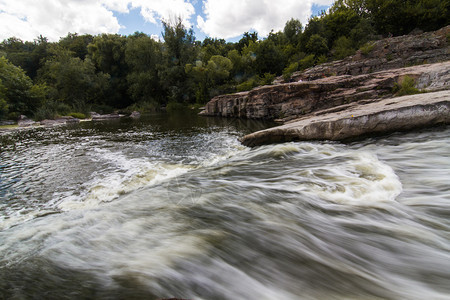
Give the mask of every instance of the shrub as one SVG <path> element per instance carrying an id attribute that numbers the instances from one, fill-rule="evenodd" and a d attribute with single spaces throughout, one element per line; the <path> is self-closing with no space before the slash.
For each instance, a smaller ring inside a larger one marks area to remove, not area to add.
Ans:
<path id="1" fill-rule="evenodd" d="M 315 56 L 312 54 L 310 54 L 299 61 L 299 70 L 303 70 L 314 66 L 315 64 Z"/>
<path id="2" fill-rule="evenodd" d="M 246 91 L 250 90 L 255 87 L 258 86 L 258 81 L 255 76 L 251 78 L 246 81 L 245 81 L 238 85 L 237 86 L 236 88 L 238 92 Z"/>
<path id="3" fill-rule="evenodd" d="M 68 114 L 69 116 L 79 119 L 85 119 L 86 117 L 86 115 L 82 113 L 76 112 L 72 112 Z"/>
<path id="4" fill-rule="evenodd" d="M 169 101 L 166 106 L 166 110 L 169 112 L 172 112 L 181 111 L 183 110 L 187 107 L 183 104 L 175 101 Z"/>
<path id="5" fill-rule="evenodd" d="M 295 63 L 292 63 L 287 67 L 283 70 L 283 79 L 286 81 L 288 81 L 291 77 L 294 72 L 298 70 L 299 64 L 298 62 L 293 62 Z"/>
<path id="6" fill-rule="evenodd" d="M 368 42 L 366 43 L 362 46 L 360 48 L 361 53 L 366 56 L 374 49 L 375 45 L 376 44 L 372 42 Z"/>
<path id="7" fill-rule="evenodd" d="M 153 100 L 148 100 L 150 101 L 141 101 L 133 104 L 125 109 L 126 112 L 128 113 L 132 113 L 133 111 L 137 111 L 142 113 L 149 112 L 154 112 L 159 110 L 159 105 L 157 102 Z"/>
<path id="8" fill-rule="evenodd" d="M 261 84 L 264 85 L 268 85 L 272 84 L 272 83 L 276 76 L 275 74 L 268 73 L 264 73 L 264 75 L 261 79 Z"/>
<path id="9" fill-rule="evenodd" d="M 411 95 L 421 93 L 421 91 L 416 88 L 415 85 L 415 79 L 409 76 L 405 76 L 399 83 L 394 84 L 393 91 L 393 93 L 397 96 Z"/>

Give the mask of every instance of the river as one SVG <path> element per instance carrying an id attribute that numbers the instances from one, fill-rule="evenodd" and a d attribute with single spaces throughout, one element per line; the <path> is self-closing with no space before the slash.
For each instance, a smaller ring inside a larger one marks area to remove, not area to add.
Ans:
<path id="1" fill-rule="evenodd" d="M 411 133 L 402 133 L 350 143 L 302 142 L 264 146 L 252 149 L 240 145 L 238 137 L 269 125 L 247 120 L 202 118 L 192 113 L 151 115 L 138 120 L 123 120 L 111 122 L 90 122 L 48 129 L 43 128 L 4 133 L 0 137 L 0 299 L 162 299 L 166 298 L 209 299 L 450 299 L 450 127 L 443 127 Z"/>

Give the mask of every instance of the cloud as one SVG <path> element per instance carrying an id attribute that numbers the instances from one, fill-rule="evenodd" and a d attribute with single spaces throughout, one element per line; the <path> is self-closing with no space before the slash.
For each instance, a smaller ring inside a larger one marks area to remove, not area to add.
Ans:
<path id="1" fill-rule="evenodd" d="M 141 8 L 141 14 L 147 22 L 156 23 L 160 19 L 169 22 L 179 17 L 183 20 L 183 24 L 188 27 L 192 26 L 190 20 L 195 13 L 195 9 L 192 4 L 183 0 L 154 0 L 150 1 L 146 0 L 133 0 L 132 3 L 133 8 Z"/>
<path id="2" fill-rule="evenodd" d="M 185 0 L 38 0 L 0 0 L 0 40 L 14 36 L 26 40 L 33 40 L 41 34 L 51 41 L 58 41 L 60 37 L 66 36 L 68 32 L 83 34 L 118 33 L 122 26 L 112 12 L 129 13 L 131 8 L 141 8 L 141 14 L 146 21 L 156 24 L 161 18 L 168 21 L 180 16 L 184 21 L 184 25 L 191 26 L 190 20 L 195 13 L 193 5 Z"/>
<path id="3" fill-rule="evenodd" d="M 67 35 L 68 32 L 86 34 L 96 34 L 101 32 L 112 33 L 118 32 L 120 28 L 118 21 L 113 15 L 112 11 L 107 9 L 107 5 L 103 5 L 101 1 L 77 0 L 19 0 L 0 0 L 0 9 L 1 13 L 0 24 L 0 39 L 3 39 L 14 36 L 26 40 L 32 40 L 41 34 L 53 41 L 57 41 L 61 37 Z"/>
<path id="4" fill-rule="evenodd" d="M 226 39 L 238 36 L 245 32 L 254 30 L 258 32 L 259 36 L 267 36 L 272 29 L 276 31 L 282 30 L 286 22 L 292 18 L 298 19 L 305 25 L 308 19 L 311 15 L 311 8 L 313 4 L 324 5 L 330 5 L 335 0 L 279 0 L 275 1 L 271 0 L 204 0 L 204 4 L 203 11 L 206 17 L 197 16 L 197 26 L 206 34 L 212 37 L 222 38 Z"/>

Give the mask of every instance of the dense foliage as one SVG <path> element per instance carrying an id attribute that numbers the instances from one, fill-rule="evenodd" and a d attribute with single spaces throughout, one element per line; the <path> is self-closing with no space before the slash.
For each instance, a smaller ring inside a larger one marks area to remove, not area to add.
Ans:
<path id="1" fill-rule="evenodd" d="M 40 119 L 76 112 L 86 113 L 90 111 L 107 112 L 118 109 L 157 109 L 164 106 L 176 106 L 182 104 L 203 104 L 213 96 L 225 93 L 248 90 L 258 85 L 269 84 L 276 76 L 283 75 L 287 78 L 294 72 L 324 62 L 349 56 L 369 41 L 390 35 L 404 35 L 415 29 L 435 30 L 449 24 L 450 0 L 337 0 L 329 10 L 311 18 L 305 26 L 295 19 L 288 20 L 282 32 L 271 32 L 266 39 L 259 39 L 255 32 L 246 32 L 238 43 L 229 43 L 221 39 L 206 38 L 203 42 L 196 41 L 192 30 L 185 28 L 179 19 L 175 24 L 163 23 L 163 41 L 156 41 L 146 34 L 137 32 L 132 35 L 103 34 L 98 36 L 69 34 L 56 43 L 51 43 L 42 35 L 32 42 L 24 42 L 14 36 L 0 43 L 0 119 L 16 119 L 21 113 Z"/>

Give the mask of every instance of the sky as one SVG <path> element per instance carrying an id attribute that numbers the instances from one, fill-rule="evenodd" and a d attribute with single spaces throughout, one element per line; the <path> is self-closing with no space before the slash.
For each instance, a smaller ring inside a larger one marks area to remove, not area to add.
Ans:
<path id="1" fill-rule="evenodd" d="M 309 17 L 329 7 L 335 0 L 0 0 L 0 41 L 14 36 L 25 41 L 31 41 L 41 35 L 54 42 L 70 33 L 87 34 L 116 33 L 124 35 L 128 35 L 138 31 L 159 38 L 163 29 L 160 21 L 174 22 L 177 18 L 181 18 L 185 27 L 193 29 L 197 40 L 202 40 L 206 37 L 222 38 L 228 41 L 238 41 L 244 32 L 256 31 L 260 38 L 267 36 L 272 29 L 276 32 L 283 29 L 286 22 L 292 18 L 301 20 L 302 24 L 306 24 Z"/>

